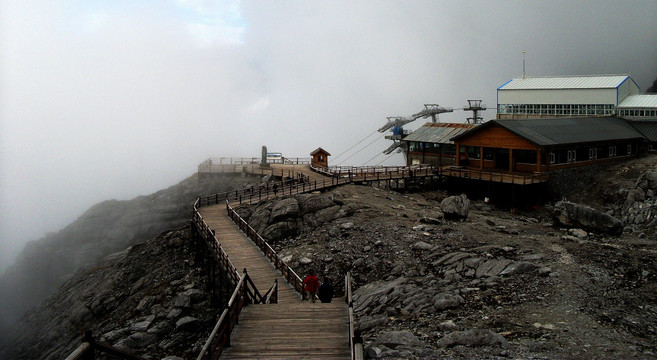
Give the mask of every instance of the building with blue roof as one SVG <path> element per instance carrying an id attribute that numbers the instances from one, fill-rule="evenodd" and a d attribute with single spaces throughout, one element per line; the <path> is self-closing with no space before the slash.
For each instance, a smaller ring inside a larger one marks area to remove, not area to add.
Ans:
<path id="1" fill-rule="evenodd" d="M 579 117 L 608 116 L 617 114 L 617 107 L 628 97 L 640 94 L 640 88 L 629 75 L 597 75 L 594 76 L 523 77 L 511 80 L 497 88 L 497 119 L 547 118 L 564 117 Z"/>

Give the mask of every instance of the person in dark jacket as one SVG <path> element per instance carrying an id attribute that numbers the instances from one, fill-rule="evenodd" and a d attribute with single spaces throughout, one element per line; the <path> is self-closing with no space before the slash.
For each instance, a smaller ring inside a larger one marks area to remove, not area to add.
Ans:
<path id="1" fill-rule="evenodd" d="M 323 282 L 320 287 L 319 290 L 318 296 L 321 302 L 324 303 L 330 303 L 332 299 L 334 291 L 332 286 L 328 277 L 324 277 Z"/>

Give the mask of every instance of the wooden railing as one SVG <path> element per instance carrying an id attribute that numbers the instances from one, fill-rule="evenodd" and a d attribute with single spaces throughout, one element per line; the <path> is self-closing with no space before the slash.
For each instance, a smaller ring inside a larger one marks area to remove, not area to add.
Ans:
<path id="1" fill-rule="evenodd" d="M 340 179 L 345 178 L 351 181 L 381 181 L 393 179 L 434 176 L 440 174 L 440 168 L 436 168 L 431 165 L 415 165 L 410 167 L 402 166 L 383 166 L 361 167 L 356 167 L 336 166 L 327 168 L 311 165 L 310 168 L 314 171 L 330 177 L 334 177 Z"/>
<path id="2" fill-rule="evenodd" d="M 240 204 L 245 203 L 252 204 L 264 199 L 267 199 L 278 196 L 291 195 L 326 189 L 339 185 L 347 184 L 351 181 L 346 178 L 327 178 L 320 181 L 310 181 L 306 175 L 297 177 L 274 183 L 259 187 L 254 187 L 222 193 L 220 193 L 204 196 L 199 198 L 196 205 L 199 207 L 219 204 L 226 201 L 239 203 Z"/>
<path id="3" fill-rule="evenodd" d="M 349 271 L 345 276 L 345 300 L 348 304 L 349 322 L 349 337 L 351 353 L 351 360 L 363 360 L 363 350 L 362 339 L 360 334 L 355 332 L 354 312 L 353 305 L 353 299 L 351 275 Z"/>
<path id="4" fill-rule="evenodd" d="M 226 275 L 230 282 L 232 287 L 236 287 L 240 280 L 240 275 L 235 266 L 234 266 L 221 246 L 214 233 L 207 224 L 198 211 L 201 206 L 198 198 L 193 207 L 192 222 L 193 228 L 204 241 L 217 260 L 220 266 Z"/>
<path id="5" fill-rule="evenodd" d="M 525 185 L 547 182 L 549 179 L 549 173 L 535 173 L 531 174 L 525 173 L 516 173 L 496 171 L 478 169 L 472 168 L 451 166 L 441 169 L 441 174 L 447 176 L 493 182 L 507 183 Z"/>
<path id="6" fill-rule="evenodd" d="M 253 158 L 242 158 L 223 157 L 219 158 L 210 158 L 202 162 L 198 166 L 198 173 L 211 173 L 234 172 L 241 172 L 245 165 L 254 166 L 259 166 L 261 163 L 261 158 L 251 157 Z M 305 158 L 297 157 L 293 158 L 285 157 L 274 159 L 268 159 L 266 164 L 277 164 L 300 165 L 307 165 L 311 164 L 311 158 Z M 265 167 L 260 169 L 264 171 L 270 169 Z"/>
<path id="7" fill-rule="evenodd" d="M 380 173 L 384 174 L 395 173 L 408 172 L 409 168 L 410 169 L 434 168 L 432 165 L 415 165 L 410 168 L 406 166 L 363 166 L 359 167 L 351 166 L 333 166 L 326 168 L 329 173 L 336 174 L 353 174 L 354 176 L 358 176 L 361 174 L 371 174 Z"/>
<path id="8" fill-rule="evenodd" d="M 277 280 L 265 295 L 261 295 L 245 269 L 241 277 L 221 246 L 214 233 L 209 227 L 198 211 L 201 199 L 197 199 L 193 207 L 192 225 L 199 237 L 203 239 L 223 270 L 234 289 L 231 297 L 197 359 L 201 360 L 205 358 L 218 359 L 224 348 L 230 345 L 230 335 L 238 321 L 239 315 L 243 307 L 250 303 L 256 304 L 261 303 L 276 303 L 278 287 Z"/>
<path id="9" fill-rule="evenodd" d="M 464 167 L 449 166 L 445 167 L 434 167 L 430 165 L 416 165 L 409 167 L 397 166 L 399 167 L 353 167 L 337 166 L 328 168 L 311 165 L 311 169 L 326 176 L 340 178 L 347 178 L 351 181 L 357 182 L 364 181 L 381 181 L 398 179 L 417 178 L 436 176 L 445 176 L 485 181 L 526 185 L 541 183 L 549 181 L 549 173 L 516 173 L 490 170 Z"/>
<path id="10" fill-rule="evenodd" d="M 226 207 L 228 215 L 246 236 L 252 240 L 269 260 L 274 264 L 275 268 L 279 270 L 288 283 L 293 286 L 294 289 L 301 294 L 303 294 L 303 283 L 300 277 L 285 263 L 271 246 L 265 241 L 263 237 L 259 234 L 241 217 L 234 210 L 226 200 Z"/>
<path id="11" fill-rule="evenodd" d="M 110 355 L 114 358 L 118 358 L 128 360 L 146 360 L 143 358 L 126 352 L 103 343 L 97 341 L 92 335 L 91 331 L 86 331 L 84 337 L 84 342 L 64 360 L 91 360 L 96 359 L 96 351 Z"/>
<path id="12" fill-rule="evenodd" d="M 238 323 L 239 315 L 243 307 L 253 302 L 255 298 L 263 299 L 258 293 L 245 268 L 243 275 L 235 288 L 227 305 L 223 311 L 197 358 L 197 360 L 202 360 L 207 358 L 215 360 L 219 358 L 224 349 L 230 345 L 230 336 L 233 329 Z"/>

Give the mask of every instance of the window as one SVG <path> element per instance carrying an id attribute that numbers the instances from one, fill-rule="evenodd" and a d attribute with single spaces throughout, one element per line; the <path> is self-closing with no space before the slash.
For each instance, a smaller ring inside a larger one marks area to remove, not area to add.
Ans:
<path id="1" fill-rule="evenodd" d="M 551 151 L 550 156 L 550 164 L 555 164 L 556 158 L 555 153 L 552 153 Z"/>
<path id="2" fill-rule="evenodd" d="M 435 154 L 439 154 L 440 152 L 440 144 L 436 143 L 426 143 L 426 147 L 425 152 L 428 153 Z"/>
<path id="3" fill-rule="evenodd" d="M 627 145 L 627 155 L 633 154 L 632 153 L 632 145 L 630 144 L 631 145 Z"/>
<path id="4" fill-rule="evenodd" d="M 537 157 L 537 153 L 536 150 L 527 150 L 517 149 L 519 150 L 514 150 L 514 154 L 515 158 L 518 163 L 532 164 L 536 164 Z"/>
<path id="5" fill-rule="evenodd" d="M 624 144 L 620 144 L 616 146 L 616 156 L 626 156 L 627 154 L 627 145 L 625 142 Z"/>
<path id="6" fill-rule="evenodd" d="M 467 148 L 467 150 L 468 158 L 475 159 L 480 159 L 480 148 L 478 147 L 473 147 L 471 146 Z"/>
<path id="7" fill-rule="evenodd" d="M 576 147 L 574 161 L 581 161 L 588 160 L 589 158 L 589 147 L 584 146 Z"/>
<path id="8" fill-rule="evenodd" d="M 555 161 L 556 164 L 561 164 L 568 163 L 569 161 L 569 150 L 565 148 L 560 148 L 562 149 L 556 149 L 554 152 L 556 158 Z"/>
<path id="9" fill-rule="evenodd" d="M 589 158 L 590 160 L 594 160 L 597 159 L 597 149 L 593 147 L 589 148 Z"/>
<path id="10" fill-rule="evenodd" d="M 615 157 L 616 155 L 616 147 L 614 146 L 610 146 L 609 149 L 609 157 Z"/>
<path id="11" fill-rule="evenodd" d="M 494 157 L 493 149 L 491 148 L 484 148 L 484 159 L 486 160 L 490 160 L 492 161 Z"/>
<path id="12" fill-rule="evenodd" d="M 606 146 L 600 145 L 602 146 L 598 146 L 596 152 L 596 158 L 599 159 L 604 159 L 609 158 L 609 155 L 608 146 Z"/>

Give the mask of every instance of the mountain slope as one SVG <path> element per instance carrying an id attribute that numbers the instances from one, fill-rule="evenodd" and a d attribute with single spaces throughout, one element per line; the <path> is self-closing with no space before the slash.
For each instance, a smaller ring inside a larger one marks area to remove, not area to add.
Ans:
<path id="1" fill-rule="evenodd" d="M 0 326 L 0 330 L 8 326 L 24 312 L 51 294 L 80 267 L 86 264 L 93 264 L 107 255 L 121 250 L 150 238 L 165 230 L 176 227 L 189 222 L 192 202 L 199 196 L 228 191 L 245 186 L 248 180 L 239 176 L 226 176 L 201 178 L 195 174 L 177 184 L 152 194 L 125 201 L 110 200 L 99 203 L 88 210 L 74 222 L 58 232 L 29 243 L 12 266 L 0 278 Z"/>

